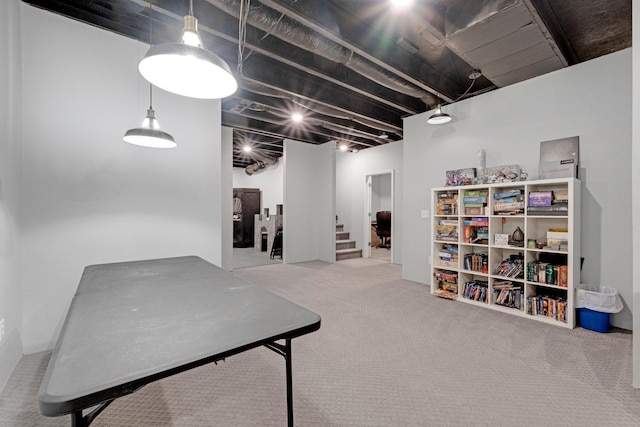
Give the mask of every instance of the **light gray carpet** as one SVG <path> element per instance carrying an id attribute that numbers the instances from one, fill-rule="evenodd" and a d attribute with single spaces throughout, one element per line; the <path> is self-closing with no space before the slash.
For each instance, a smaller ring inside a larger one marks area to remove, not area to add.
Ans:
<path id="1" fill-rule="evenodd" d="M 257 251 L 252 247 L 250 248 L 233 248 L 232 263 L 232 268 L 234 269 L 282 263 L 282 258 L 278 256 L 271 259 L 270 256 L 270 250 L 265 252 Z"/>
<path id="2" fill-rule="evenodd" d="M 378 248 L 374 246 L 375 247 L 371 247 L 370 253 L 370 257 L 377 260 L 389 262 L 391 261 L 391 250 L 387 248 Z"/>
<path id="3" fill-rule="evenodd" d="M 333 264 L 322 263 L 278 264 L 238 270 L 233 273 L 321 314 L 321 330 L 293 341 L 294 397 L 296 426 L 640 426 L 640 391 L 631 387 L 631 334 L 618 332 L 602 334 L 578 328 L 570 330 L 431 296 L 425 286 L 401 280 L 401 266 L 361 257 Z M 259 348 L 237 355 L 220 364 L 206 366 L 151 384 L 134 394 L 117 400 L 98 417 L 94 426 L 286 426 L 284 359 L 267 349 Z M 69 417 L 54 419 L 40 417 L 37 412 L 36 395 L 49 353 L 24 356 L 0 398 L 0 426 L 69 426 Z"/>

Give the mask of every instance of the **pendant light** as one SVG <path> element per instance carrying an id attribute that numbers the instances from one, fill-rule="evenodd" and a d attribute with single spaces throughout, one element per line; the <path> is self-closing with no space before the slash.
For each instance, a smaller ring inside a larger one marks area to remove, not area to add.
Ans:
<path id="1" fill-rule="evenodd" d="M 122 139 L 131 144 L 147 147 L 156 148 L 170 148 L 177 147 L 173 137 L 168 133 L 161 131 L 152 106 L 152 85 L 150 85 L 150 105 L 146 117 L 143 121 L 141 127 L 130 129 L 126 132 Z"/>
<path id="2" fill-rule="evenodd" d="M 197 20 L 193 15 L 193 0 L 190 0 L 189 14 L 184 17 L 184 27 L 180 42 L 159 44 L 151 47 L 138 66 L 141 75 L 152 84 L 167 91 L 184 96 L 203 99 L 215 99 L 227 97 L 237 90 L 238 85 L 230 70 L 229 66 L 220 57 L 204 48 L 197 27 Z"/>
<path id="3" fill-rule="evenodd" d="M 440 103 L 437 108 L 435 113 L 428 118 L 427 123 L 436 125 L 448 123 L 450 120 L 451 122 L 451 116 L 446 113 L 442 112 L 441 107 Z"/>
<path id="4" fill-rule="evenodd" d="M 430 116 L 426 123 L 436 125 L 444 124 L 449 122 L 453 119 L 449 114 L 442 112 L 442 105 L 439 103 L 434 114 Z M 474 85 L 475 81 L 482 76 L 481 70 L 474 68 L 470 70 L 468 78 L 471 80 L 471 83 L 465 92 L 453 101 L 453 104 L 466 96 Z"/>
<path id="5" fill-rule="evenodd" d="M 174 139 L 170 134 L 161 130 L 158 122 L 155 116 L 155 112 L 152 105 L 152 91 L 153 87 L 150 83 L 149 88 L 149 108 L 147 111 L 147 115 L 143 121 L 141 127 L 130 129 L 126 132 L 122 139 L 128 143 L 141 146 L 155 148 L 172 148 L 177 146 Z M 152 38 L 151 34 L 152 28 L 152 22 L 150 16 L 150 44 Z"/>

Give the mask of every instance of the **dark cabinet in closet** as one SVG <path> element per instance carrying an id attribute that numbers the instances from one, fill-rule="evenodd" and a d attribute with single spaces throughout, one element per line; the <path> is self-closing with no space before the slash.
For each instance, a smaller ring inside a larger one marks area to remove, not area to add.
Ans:
<path id="1" fill-rule="evenodd" d="M 233 193 L 234 200 L 233 204 L 234 208 L 233 217 L 233 247 L 243 248 L 254 246 L 254 222 L 255 214 L 260 214 L 261 195 L 259 189 L 249 188 L 234 188 Z"/>

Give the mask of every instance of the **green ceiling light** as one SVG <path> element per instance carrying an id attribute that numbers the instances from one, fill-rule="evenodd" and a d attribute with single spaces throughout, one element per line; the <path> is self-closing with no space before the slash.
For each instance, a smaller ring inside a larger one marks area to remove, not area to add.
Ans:
<path id="1" fill-rule="evenodd" d="M 155 112 L 152 106 L 152 85 L 150 85 L 150 105 L 147 111 L 147 115 L 139 128 L 129 129 L 122 138 L 125 142 L 136 145 L 153 148 L 173 148 L 177 145 L 173 137 L 168 133 L 161 130 L 158 122 L 155 116 Z"/>
<path id="2" fill-rule="evenodd" d="M 188 97 L 204 99 L 217 99 L 229 96 L 237 90 L 238 84 L 226 62 L 221 58 L 204 47 L 197 28 L 197 20 L 193 15 L 193 0 L 191 0 L 189 14 L 184 17 L 184 27 L 180 42 L 159 44 L 151 47 L 138 65 L 141 75 L 152 84 L 169 92 Z"/>
<path id="3" fill-rule="evenodd" d="M 441 106 L 440 103 L 436 109 L 436 112 L 432 115 L 431 115 L 427 121 L 427 123 L 435 125 L 438 125 L 447 123 L 451 120 L 451 116 L 446 113 L 442 112 Z"/>

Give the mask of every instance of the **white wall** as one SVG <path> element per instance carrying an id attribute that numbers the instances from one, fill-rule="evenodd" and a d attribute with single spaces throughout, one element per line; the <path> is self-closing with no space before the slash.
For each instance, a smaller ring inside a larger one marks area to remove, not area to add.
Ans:
<path id="1" fill-rule="evenodd" d="M 334 141 L 319 145 L 314 145 L 285 139 L 284 146 L 285 167 L 284 172 L 284 207 L 283 230 L 283 257 L 285 263 L 290 263 L 317 260 L 334 262 L 336 249 L 335 239 L 336 235 L 335 218 L 336 211 L 335 180 L 336 175 L 335 156 L 336 145 Z"/>
<path id="2" fill-rule="evenodd" d="M 233 129 L 228 127 L 221 127 L 221 140 L 220 155 L 212 157 L 212 166 L 216 175 L 216 180 L 219 180 L 219 190 L 212 193 L 214 203 L 217 207 L 218 216 L 213 218 L 213 224 L 218 230 L 220 237 L 219 244 L 216 244 L 214 250 L 220 251 L 220 258 L 214 256 L 213 262 L 222 268 L 227 271 L 231 271 L 233 267 L 233 228 L 232 224 L 233 184 Z"/>
<path id="3" fill-rule="evenodd" d="M 529 173 L 530 179 L 536 179 L 540 141 L 579 135 L 583 185 L 582 198 L 582 255 L 585 259 L 581 283 L 610 286 L 618 289 L 624 301 L 625 309 L 613 317 L 613 325 L 631 329 L 632 276 L 631 205 L 631 49 L 619 52 L 466 100 L 443 108 L 455 119 L 447 125 L 432 126 L 425 123 L 431 112 L 407 118 L 404 122 L 404 190 L 405 198 L 404 227 L 411 233 L 405 233 L 403 265 L 403 276 L 407 279 L 423 283 L 430 283 L 428 259 L 430 255 L 429 234 L 430 219 L 421 219 L 420 210 L 430 209 L 429 192 L 431 187 L 444 185 L 445 170 L 476 166 L 477 150 L 486 148 L 487 166 L 518 164 Z"/>
<path id="4" fill-rule="evenodd" d="M 371 212 L 374 214 L 379 211 L 392 211 L 391 186 L 391 174 L 384 174 L 380 175 L 376 175 L 372 177 L 372 189 Z"/>
<path id="5" fill-rule="evenodd" d="M 126 130 L 140 125 L 148 106 L 148 85 L 137 72 L 137 63 L 148 48 L 144 44 L 22 4 L 23 95 L 22 184 L 20 189 L 22 209 L 22 303 L 25 353 L 40 351 L 53 346 L 84 267 L 89 264 L 194 254 L 220 265 L 223 260 L 221 222 L 228 210 L 228 223 L 231 227 L 231 193 L 223 194 L 221 162 L 231 162 L 221 157 L 220 102 L 190 99 L 154 90 L 154 107 L 161 126 L 175 137 L 178 147 L 170 150 L 156 150 L 126 144 L 120 140 Z M 229 167 L 227 185 L 231 185 L 231 172 Z"/>
<path id="6" fill-rule="evenodd" d="M 633 245 L 634 249 L 633 256 L 633 305 L 635 313 L 640 313 L 640 220 L 640 184 L 640 148 L 638 144 L 640 136 L 640 14 L 640 8 L 636 5 L 633 9 L 633 38 L 632 42 L 633 70 L 633 101 L 632 110 L 633 114 L 632 133 L 633 138 L 632 151 L 632 177 L 633 189 L 632 193 L 633 209 Z M 633 386 L 640 389 L 640 315 L 635 315 L 633 321 Z"/>
<path id="7" fill-rule="evenodd" d="M 365 231 L 370 233 L 370 226 L 365 223 L 366 195 L 366 176 L 371 175 L 376 175 L 394 172 L 394 205 L 392 211 L 393 248 L 392 252 L 393 256 L 392 263 L 403 264 L 403 208 L 403 141 L 398 141 L 360 151 L 356 153 L 346 152 L 340 152 L 336 157 L 336 211 L 339 223 L 344 224 L 352 239 L 356 240 L 357 248 L 363 248 L 367 241 L 364 235 Z"/>
<path id="8" fill-rule="evenodd" d="M 259 188 L 261 191 L 261 213 L 264 213 L 264 208 L 268 208 L 271 215 L 276 214 L 276 205 L 283 204 L 283 199 L 284 183 L 283 179 L 284 163 L 284 158 L 280 158 L 277 164 L 272 166 L 268 166 L 263 170 L 252 175 L 247 175 L 244 168 L 233 167 L 233 188 Z"/>
<path id="9" fill-rule="evenodd" d="M 0 1 L 0 67 L 0 318 L 5 320 L 5 335 L 0 344 L 0 390 L 1 392 L 22 355 L 21 320 L 21 299 L 19 269 L 20 244 L 18 223 L 19 217 L 20 111 L 21 86 L 20 63 L 21 52 L 20 41 L 20 8 L 18 0 Z"/>

